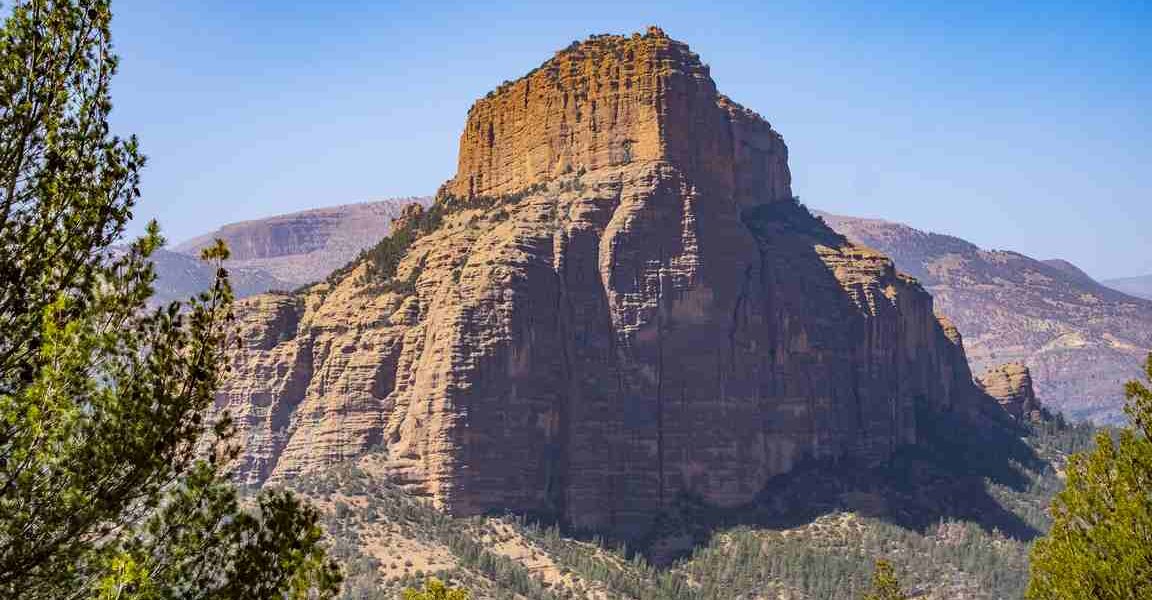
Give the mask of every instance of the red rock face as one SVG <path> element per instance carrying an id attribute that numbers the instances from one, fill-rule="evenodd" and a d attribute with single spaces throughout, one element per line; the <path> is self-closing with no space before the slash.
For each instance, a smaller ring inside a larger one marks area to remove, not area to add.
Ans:
<path id="1" fill-rule="evenodd" d="M 233 406 L 248 444 L 245 467 L 251 482 L 313 470 L 376 448 L 386 453 L 391 475 L 459 515 L 508 510 L 554 515 L 578 527 L 637 537 L 681 493 L 724 507 L 747 502 L 804 459 L 883 460 L 898 446 L 917 441 L 916 408 L 977 413 L 985 400 L 972 382 L 958 333 L 940 325 L 928 294 L 872 250 L 851 245 L 792 200 L 784 143 L 765 121 L 717 94 L 705 68 L 685 46 L 653 31 L 646 36 L 595 38 L 565 51 L 525 78 L 502 87 L 472 108 L 461 142 L 460 171 L 441 193 L 444 223 L 412 244 L 393 279 L 415 282 L 410 292 L 374 280 L 363 264 L 334 285 L 318 285 L 294 300 L 251 300 L 241 322 L 251 342 L 236 355 L 237 375 L 221 393 L 221 406 Z M 465 207 L 458 199 L 510 195 L 505 198 Z"/>

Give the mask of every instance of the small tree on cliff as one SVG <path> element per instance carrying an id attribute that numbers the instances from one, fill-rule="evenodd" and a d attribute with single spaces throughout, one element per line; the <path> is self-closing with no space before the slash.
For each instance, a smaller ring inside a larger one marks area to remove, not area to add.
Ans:
<path id="1" fill-rule="evenodd" d="M 1051 510 L 1054 522 L 1048 535 L 1037 542 L 1032 551 L 1030 580 L 1027 595 L 1033 600 L 1080 599 L 1135 599 L 1152 598 L 1152 438 L 1152 389 L 1139 381 L 1130 381 L 1125 388 L 1127 403 L 1125 409 L 1132 424 L 1119 432 L 1118 443 L 1107 430 L 1097 434 L 1095 449 L 1088 453 L 1070 456 L 1066 488 L 1054 500 Z M 1150 354 L 1145 367 L 1145 375 L 1152 381 L 1152 358 Z"/>
<path id="2" fill-rule="evenodd" d="M 146 310 L 155 277 L 148 257 L 162 242 L 155 225 L 123 251 L 111 251 L 131 216 L 143 161 L 134 140 L 109 135 L 109 82 L 117 66 L 109 40 L 110 9 L 107 0 L 26 0 L 11 5 L 0 33 L 0 308 L 0 598 L 270 598 L 332 595 L 340 579 L 319 543 L 318 514 L 286 493 L 263 493 L 245 510 L 221 468 L 230 455 L 220 443 L 228 433 L 227 420 L 209 426 L 204 418 L 220 376 L 232 296 L 223 268 L 213 288 L 184 307 Z M 205 254 L 218 263 L 228 256 L 221 243 Z"/>
<path id="3" fill-rule="evenodd" d="M 878 559 L 875 564 L 871 587 L 870 591 L 865 595 L 863 600 L 907 600 L 907 596 L 902 590 L 894 569 L 890 562 L 884 559 Z"/>

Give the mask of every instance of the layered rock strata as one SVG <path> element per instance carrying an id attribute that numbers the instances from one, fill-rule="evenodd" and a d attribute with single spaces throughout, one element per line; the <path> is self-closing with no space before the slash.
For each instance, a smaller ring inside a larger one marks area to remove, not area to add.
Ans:
<path id="1" fill-rule="evenodd" d="M 218 402 L 235 413 L 246 445 L 241 472 L 253 483 L 292 476 L 378 449 L 392 477 L 458 515 L 508 510 L 554 516 L 574 526 L 636 537 L 682 493 L 722 507 L 747 503 L 799 463 L 810 459 L 880 461 L 900 446 L 918 441 L 917 411 L 930 410 L 976 415 L 987 401 L 973 383 L 958 333 L 934 316 L 932 297 L 875 251 L 851 244 L 809 214 L 791 195 L 786 144 L 765 120 L 717 93 L 706 66 L 684 45 L 653 29 L 643 36 L 598 36 L 568 48 L 524 78 L 503 86 L 472 107 L 461 140 L 459 168 L 427 213 L 417 207 L 394 232 L 425 222 L 386 282 L 378 269 L 360 263 L 339 279 L 297 294 L 252 298 L 241 311 L 243 345 Z"/>

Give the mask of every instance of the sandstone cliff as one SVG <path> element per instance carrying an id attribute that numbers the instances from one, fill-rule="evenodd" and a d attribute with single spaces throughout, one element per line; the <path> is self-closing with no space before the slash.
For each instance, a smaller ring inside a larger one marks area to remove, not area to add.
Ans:
<path id="1" fill-rule="evenodd" d="M 388 476 L 459 515 L 508 510 L 553 516 L 576 527 L 640 536 L 658 512 L 684 493 L 721 507 L 747 503 L 801 462 L 810 459 L 880 461 L 918 438 L 917 415 L 923 410 L 971 415 L 994 405 L 974 386 L 957 330 L 934 316 L 932 297 L 875 251 L 851 244 L 809 214 L 792 196 L 785 143 L 764 119 L 717 93 L 706 66 L 687 47 L 654 29 L 641 36 L 599 36 L 569 47 L 524 78 L 503 86 L 472 107 L 461 138 L 459 169 L 429 209 L 412 208 L 367 259 L 300 294 L 261 296 L 245 302 L 240 312 L 243 345 L 235 357 L 235 374 L 218 398 L 237 417 L 245 447 L 241 470 L 252 483 L 314 471 L 374 448 L 385 453 Z"/>
<path id="2" fill-rule="evenodd" d="M 940 310 L 951 317 L 964 334 L 969 357 L 976 372 L 1010 361 L 1026 364 L 1035 380 L 1037 393 L 1048 407 L 1058 409 L 1070 417 L 1106 423 L 1123 423 L 1123 383 L 1139 376 L 1144 359 L 1152 348 L 1152 303 L 1105 287 L 1065 261 L 1041 261 L 1013 252 L 982 249 L 962 239 L 919 230 L 889 221 L 821 214 L 830 225 L 856 243 L 865 244 L 891 256 L 898 268 L 913 275 L 933 294 Z"/>

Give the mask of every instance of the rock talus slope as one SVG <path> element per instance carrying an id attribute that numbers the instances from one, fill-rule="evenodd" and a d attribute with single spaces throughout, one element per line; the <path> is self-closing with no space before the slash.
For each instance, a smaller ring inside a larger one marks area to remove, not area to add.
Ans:
<path id="1" fill-rule="evenodd" d="M 918 409 L 974 415 L 993 403 L 973 384 L 957 330 L 936 317 L 931 296 L 875 251 L 848 243 L 795 202 L 791 192 L 786 145 L 765 120 L 718 94 L 705 66 L 688 48 L 655 28 L 640 36 L 597 36 L 566 49 L 525 77 L 496 90 L 472 108 L 461 139 L 458 170 L 429 209 L 412 208 L 392 230 L 415 233 L 396 264 L 357 263 L 333 280 L 294 295 L 269 295 L 247 300 L 240 311 L 243 346 L 235 357 L 236 373 L 219 394 L 219 404 L 233 411 L 246 444 L 241 471 L 253 483 L 320 469 L 373 448 L 386 453 L 388 476 L 459 515 L 508 510 L 556 517 L 576 527 L 639 536 L 682 493 L 722 507 L 747 503 L 804 459 L 882 460 L 898 446 L 916 442 Z"/>

